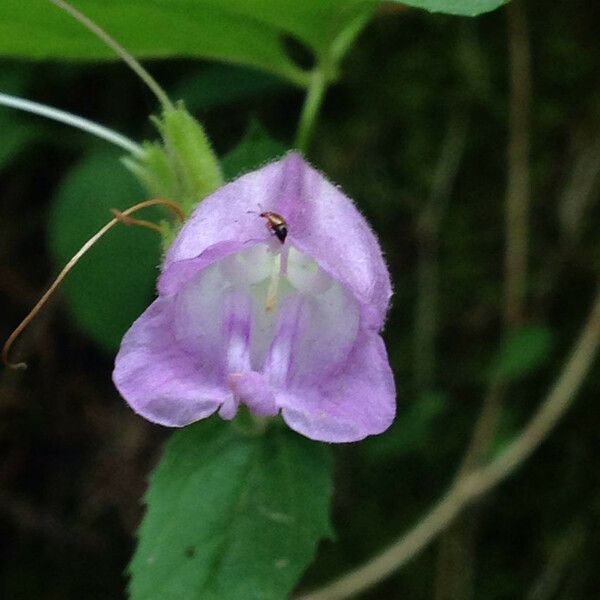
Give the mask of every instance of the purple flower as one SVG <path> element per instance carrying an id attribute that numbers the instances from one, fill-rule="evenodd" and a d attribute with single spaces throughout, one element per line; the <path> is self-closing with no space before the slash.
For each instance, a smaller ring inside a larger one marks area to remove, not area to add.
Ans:
<path id="1" fill-rule="evenodd" d="M 390 279 L 377 240 L 351 200 L 295 153 L 229 183 L 201 202 L 168 251 L 158 283 L 159 296 L 126 333 L 117 356 L 113 378 L 117 388 L 134 410 L 149 420 L 167 426 L 181 427 L 217 412 L 223 419 L 233 419 L 241 401 L 256 415 L 273 416 L 280 412 L 289 427 L 312 439 L 330 442 L 351 442 L 387 430 L 395 415 L 395 388 L 383 341 L 379 335 L 391 296 Z M 288 226 L 284 243 L 266 227 L 270 222 L 259 214 L 268 211 L 281 215 Z"/>

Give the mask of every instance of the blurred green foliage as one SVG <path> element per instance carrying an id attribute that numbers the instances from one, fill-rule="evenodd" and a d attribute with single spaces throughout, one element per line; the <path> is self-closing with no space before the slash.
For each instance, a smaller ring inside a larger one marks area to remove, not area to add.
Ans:
<path id="1" fill-rule="evenodd" d="M 231 65 L 207 65 L 201 72 L 197 71 L 181 79 L 171 92 L 172 98 L 183 98 L 189 111 L 202 112 L 247 100 L 253 103 L 258 98 L 282 92 L 293 88 L 288 82 L 276 76 L 271 76 L 266 73 L 259 73 L 255 70 Z"/>
<path id="2" fill-rule="evenodd" d="M 233 179 L 257 168 L 276 158 L 280 157 L 289 149 L 286 145 L 270 136 L 261 124 L 256 119 L 251 120 L 243 137 L 239 143 L 222 158 L 222 165 L 225 179 L 228 181 Z"/>
<path id="3" fill-rule="evenodd" d="M 2 134 L 3 143 L 0 146 L 0 168 L 3 168 L 9 164 L 11 160 L 16 159 L 22 150 L 35 140 L 36 136 L 35 128 L 19 119 L 15 119 L 13 114 L 9 111 L 2 110 L 0 113 L 0 130 Z M 0 72 L 0 91 L 18 96 L 24 90 L 26 82 L 26 76 L 14 69 L 7 69 Z"/>
<path id="4" fill-rule="evenodd" d="M 509 334 L 496 358 L 490 377 L 497 377 L 509 380 L 516 379 L 525 375 L 542 364 L 548 357 L 551 347 L 552 332 L 547 327 L 528 327 L 519 330 L 514 333 Z"/>

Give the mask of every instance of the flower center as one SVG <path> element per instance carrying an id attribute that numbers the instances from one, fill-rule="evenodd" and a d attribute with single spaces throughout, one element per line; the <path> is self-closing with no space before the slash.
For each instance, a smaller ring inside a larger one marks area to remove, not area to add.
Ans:
<path id="1" fill-rule="evenodd" d="M 288 245 L 282 248 L 269 244 L 258 244 L 250 249 L 225 257 L 201 271 L 178 295 L 176 302 L 175 336 L 196 357 L 198 364 L 220 378 L 247 372 L 259 372 L 273 388 L 301 387 L 333 372 L 344 362 L 355 341 L 359 323 L 359 309 L 354 297 L 342 286 L 321 269 L 315 261 Z"/>

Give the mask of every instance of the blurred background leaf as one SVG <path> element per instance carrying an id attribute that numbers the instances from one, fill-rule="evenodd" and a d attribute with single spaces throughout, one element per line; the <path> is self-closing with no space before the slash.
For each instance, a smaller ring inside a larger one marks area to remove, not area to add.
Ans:
<path id="1" fill-rule="evenodd" d="M 15 114 L 10 109 L 0 108 L 0 133 L 1 137 L 0 150 L 0 169 L 8 165 L 10 161 L 18 157 L 21 152 L 37 137 L 36 129 L 22 119 L 16 118 Z M 15 69 L 0 70 L 0 92 L 16 95 L 22 94 L 29 81 L 28 72 Z"/>
<path id="2" fill-rule="evenodd" d="M 265 73 L 260 73 L 253 69 L 224 64 L 210 64 L 200 71 L 181 80 L 171 93 L 172 97 L 185 99 L 186 107 L 192 111 L 206 111 L 216 107 L 239 102 L 248 99 L 274 95 L 289 92 L 291 88 L 290 84 L 281 78 Z"/>
<path id="3" fill-rule="evenodd" d="M 283 40 L 289 35 L 318 57 L 327 55 L 340 36 L 357 23 L 365 22 L 377 5 L 376 0 L 308 0 L 301 2 L 286 0 L 171 0 L 167 3 L 154 0 L 121 0 L 107 3 L 102 0 L 79 0 L 74 4 L 133 54 L 140 57 L 199 57 L 250 65 L 273 72 L 300 84 L 307 82 L 304 72 L 290 57 Z M 0 56 L 41 59 L 117 59 L 114 53 L 72 18 L 45 0 L 3 0 L 0 10 Z"/>
<path id="4" fill-rule="evenodd" d="M 509 334 L 495 360 L 493 375 L 507 380 L 516 379 L 540 367 L 548 358 L 552 347 L 552 333 L 549 328 L 540 326 L 530 326 Z"/>
<path id="5" fill-rule="evenodd" d="M 494 10 L 510 1 L 508 0 L 401 0 L 403 4 L 427 10 L 433 12 L 437 12 L 455 15 L 468 16 L 474 16 Z"/>
<path id="6" fill-rule="evenodd" d="M 82 330 L 107 352 L 114 352 L 118 347 L 123 334 L 148 305 L 152 298 L 160 260 L 160 238 L 156 233 L 136 227 L 118 225 L 96 244 L 75 268 L 66 280 L 63 288 L 69 310 Z M 146 197 L 134 178 L 118 161 L 119 155 L 115 152 L 99 151 L 90 153 L 68 173 L 56 191 L 49 217 L 48 230 L 49 245 L 57 270 L 61 268 L 92 234 L 113 217 L 110 208 L 125 209 Z M 143 217 L 158 216 L 159 212 L 148 209 Z"/>
<path id="7" fill-rule="evenodd" d="M 21 152 L 27 148 L 27 146 L 37 138 L 37 133 L 33 127 L 18 120 L 11 116 L 8 111 L 0 111 L 0 130 L 2 138 L 2 142 L 0 145 L 0 169 L 8 166 L 9 162 L 17 158 Z"/>
<path id="8" fill-rule="evenodd" d="M 255 169 L 283 155 L 289 148 L 281 142 L 271 137 L 258 120 L 254 119 L 250 122 L 242 140 L 222 158 L 223 173 L 226 180 L 231 180 L 245 173 Z"/>
<path id="9" fill-rule="evenodd" d="M 410 405 L 401 410 L 387 434 L 370 438 L 364 442 L 365 453 L 374 464 L 382 460 L 396 459 L 402 455 L 426 451 L 429 445 L 436 443 L 434 435 L 436 425 L 448 407 L 448 399 L 443 392 L 435 391 L 424 394 L 410 403 Z"/>

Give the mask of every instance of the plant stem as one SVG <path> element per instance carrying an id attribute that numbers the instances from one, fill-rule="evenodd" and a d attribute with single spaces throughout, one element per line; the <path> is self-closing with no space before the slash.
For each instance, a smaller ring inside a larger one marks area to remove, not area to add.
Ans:
<path id="1" fill-rule="evenodd" d="M 316 67 L 311 74 L 308 87 L 298 127 L 294 146 L 305 154 L 309 147 L 317 117 L 321 107 L 327 87 L 328 79 L 322 65 Z"/>
<path id="2" fill-rule="evenodd" d="M 445 530 L 466 507 L 512 474 L 535 450 L 547 437 L 573 402 L 596 357 L 600 344 L 600 290 L 594 301 L 593 307 L 568 360 L 548 394 L 527 425 L 502 453 L 487 464 L 458 479 L 432 510 L 409 531 L 386 549 L 368 562 L 317 591 L 301 596 L 296 600 L 340 600 L 353 597 L 380 582 L 412 559 Z"/>
<path id="3" fill-rule="evenodd" d="M 0 105 L 6 106 L 45 117 L 56 121 L 61 122 L 96 136 L 112 143 L 135 155 L 140 155 L 143 151 L 141 146 L 123 135 L 99 124 L 84 118 L 62 110 L 39 103 L 2 93 L 0 93 Z"/>
<path id="4" fill-rule="evenodd" d="M 295 140 L 294 147 L 304 153 L 308 151 L 316 122 L 329 82 L 335 79 L 340 62 L 343 56 L 371 17 L 373 10 L 369 3 L 365 3 L 365 9 L 359 12 L 336 37 L 331 43 L 326 54 L 318 59 L 317 63 L 310 74 L 307 91 L 299 122 Z"/>

